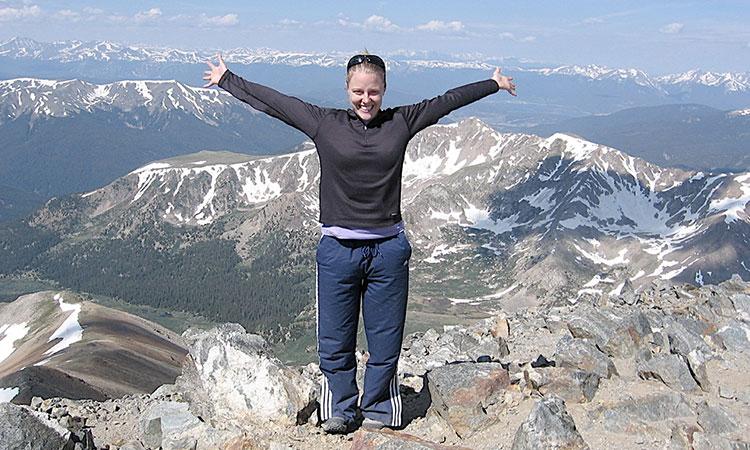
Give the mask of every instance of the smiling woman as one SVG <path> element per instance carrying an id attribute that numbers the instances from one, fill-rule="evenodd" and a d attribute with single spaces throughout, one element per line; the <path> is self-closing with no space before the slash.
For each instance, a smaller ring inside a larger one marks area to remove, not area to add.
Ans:
<path id="1" fill-rule="evenodd" d="M 406 235 L 400 209 L 402 168 L 407 144 L 416 134 L 452 111 L 501 90 L 515 95 L 515 85 L 497 69 L 490 79 L 452 89 L 444 94 L 416 104 L 381 109 L 386 87 L 386 63 L 376 55 L 360 54 L 351 58 L 347 65 L 347 95 L 352 108 L 345 110 L 319 107 L 241 78 L 228 70 L 220 55 L 216 66 L 211 61 L 204 77 L 208 86 L 217 85 L 257 109 L 279 119 L 303 132 L 315 143 L 320 162 L 320 185 L 319 190 L 321 237 L 316 256 L 317 333 L 320 368 L 324 376 L 321 388 L 319 414 L 327 433 L 345 433 L 352 430 L 358 408 L 364 418 L 363 428 L 401 427 L 401 402 L 397 370 L 403 336 L 409 281 L 409 261 L 412 250 Z M 356 335 L 361 309 L 369 352 L 364 379 L 364 391 L 360 399 L 356 381 Z"/>
<path id="2" fill-rule="evenodd" d="M 367 121 L 376 116 L 380 110 L 386 87 L 385 64 L 382 59 L 374 55 L 363 54 L 353 56 L 347 65 L 347 80 L 346 84 L 349 100 L 355 112 L 362 120 Z"/>

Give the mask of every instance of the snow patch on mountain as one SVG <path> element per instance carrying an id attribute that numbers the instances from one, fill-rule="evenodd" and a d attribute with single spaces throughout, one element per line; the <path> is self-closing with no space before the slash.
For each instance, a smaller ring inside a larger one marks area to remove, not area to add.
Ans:
<path id="1" fill-rule="evenodd" d="M 750 116 L 750 108 L 746 109 L 744 109 L 732 111 L 728 113 L 726 114 L 731 117 L 735 117 Z"/>
<path id="2" fill-rule="evenodd" d="M 19 392 L 19 387 L 12 387 L 10 388 L 0 388 L 0 403 L 8 403 L 12 401 L 15 396 L 17 396 Z"/>
<path id="3" fill-rule="evenodd" d="M 720 199 L 712 200 L 710 206 L 711 210 L 719 213 L 725 217 L 724 221 L 728 224 L 742 219 L 742 215 L 746 220 L 749 214 L 745 211 L 750 200 L 750 174 L 743 174 L 734 177 L 734 181 L 738 184 L 742 193 L 739 197 L 725 197 Z"/>
<path id="4" fill-rule="evenodd" d="M 56 339 L 62 339 L 43 354 L 48 355 L 53 355 L 67 348 L 72 344 L 81 340 L 83 336 L 83 329 L 80 325 L 79 320 L 79 315 L 81 311 L 81 304 L 66 304 L 61 294 L 56 294 L 53 299 L 58 302 L 62 312 L 70 313 L 61 326 L 49 337 L 49 343 Z"/>
<path id="5" fill-rule="evenodd" d="M 0 364 L 11 355 L 15 351 L 14 343 L 24 338 L 28 333 L 30 329 L 27 321 L 22 323 L 14 324 L 8 324 L 0 325 Z"/>

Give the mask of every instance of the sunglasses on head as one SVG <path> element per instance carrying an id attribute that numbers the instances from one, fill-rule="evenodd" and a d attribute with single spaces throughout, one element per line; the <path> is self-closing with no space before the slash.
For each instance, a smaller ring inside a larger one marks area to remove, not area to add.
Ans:
<path id="1" fill-rule="evenodd" d="M 379 57 L 375 55 L 365 55 L 359 54 L 352 57 L 348 62 L 347 67 L 347 71 L 351 68 L 355 66 L 366 62 L 374 65 L 381 68 L 385 72 L 386 68 L 384 61 Z"/>

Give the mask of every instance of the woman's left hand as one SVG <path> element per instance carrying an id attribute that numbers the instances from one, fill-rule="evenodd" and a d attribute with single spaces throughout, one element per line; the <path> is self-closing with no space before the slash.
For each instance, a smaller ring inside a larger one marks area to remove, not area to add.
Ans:
<path id="1" fill-rule="evenodd" d="M 515 84 L 512 82 L 513 78 L 505 76 L 501 74 L 501 68 L 496 68 L 491 78 L 496 81 L 500 89 L 508 91 L 511 95 L 516 96 L 515 88 L 516 88 Z"/>

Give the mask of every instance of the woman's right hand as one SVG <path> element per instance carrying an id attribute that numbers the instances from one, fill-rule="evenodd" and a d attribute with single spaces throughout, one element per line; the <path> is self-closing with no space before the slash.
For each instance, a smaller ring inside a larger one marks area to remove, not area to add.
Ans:
<path id="1" fill-rule="evenodd" d="M 217 54 L 218 61 L 218 65 L 214 65 L 211 60 L 207 61 L 210 70 L 205 71 L 204 74 L 203 79 L 208 82 L 203 87 L 207 88 L 218 84 L 221 78 L 227 70 L 227 68 L 221 54 Z"/>

